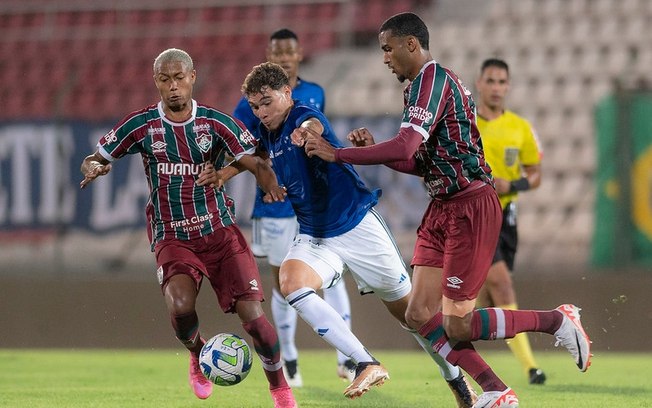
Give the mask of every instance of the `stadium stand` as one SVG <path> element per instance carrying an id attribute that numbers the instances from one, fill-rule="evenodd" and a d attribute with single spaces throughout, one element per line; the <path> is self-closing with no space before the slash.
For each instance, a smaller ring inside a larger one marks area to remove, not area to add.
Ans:
<path id="1" fill-rule="evenodd" d="M 468 86 L 472 88 L 481 60 L 494 55 L 506 59 L 512 70 L 512 90 L 509 107 L 528 118 L 537 129 L 544 152 L 544 181 L 540 189 L 523 195 L 519 209 L 522 243 L 518 258 L 533 263 L 568 263 L 580 265 L 587 260 L 592 235 L 595 157 L 593 110 L 596 103 L 613 91 L 616 82 L 623 81 L 651 84 L 652 32 L 643 28 L 652 22 L 652 2 L 641 0 L 548 0 L 544 1 L 528 0 L 441 0 L 428 10 L 427 21 L 431 29 L 431 51 L 436 60 L 456 71 Z M 335 49 L 320 53 L 304 72 L 311 77 L 326 78 L 332 115 L 369 114 L 368 99 L 352 95 L 351 86 L 373 92 L 371 98 L 378 114 L 398 114 L 402 108 L 391 101 L 400 101 L 401 88 L 380 62 L 381 54 L 374 44 L 368 49 Z M 366 74 L 356 77 L 348 71 L 362 68 Z M 380 66 L 385 72 L 377 75 L 373 72 Z"/>
<path id="2" fill-rule="evenodd" d="M 25 0 L 5 0 L 0 3 L 0 75 L 3 85 L 0 96 L 6 102 L 0 113 L 0 121 L 42 119 L 113 120 L 158 98 L 154 89 L 142 85 L 151 80 L 150 67 L 154 56 L 166 47 L 184 47 L 196 58 L 200 74 L 195 97 L 230 112 L 240 95 L 239 87 L 248 68 L 264 59 L 264 45 L 271 30 L 290 25 L 301 37 L 308 54 L 301 73 L 324 84 L 329 100 L 326 112 L 333 117 L 400 115 L 401 87 L 383 65 L 377 43 L 377 27 L 388 15 L 411 9 L 424 16 L 431 29 L 431 48 L 434 58 L 458 72 L 468 87 L 472 87 L 480 61 L 489 56 L 505 57 L 512 69 L 511 108 L 529 119 L 538 131 L 544 152 L 544 182 L 539 190 L 523 195 L 520 208 L 522 240 L 519 259 L 576 259 L 579 264 L 587 259 L 592 228 L 593 176 L 595 170 L 593 107 L 622 79 L 652 84 L 652 30 L 646 29 L 652 21 L 652 2 L 647 0 L 359 0 L 269 0 L 226 0 L 219 2 L 188 0 L 182 4 L 170 1 L 108 2 Z"/>
<path id="3" fill-rule="evenodd" d="M 123 2 L 111 4 L 70 0 L 53 3 L 41 0 L 7 0 L 0 4 L 0 24 L 3 34 L 0 42 L 1 80 L 10 86 L 0 91 L 2 96 L 18 99 L 19 105 L 0 111 L 0 119 L 66 119 L 109 120 L 121 117 L 125 111 L 141 107 L 145 100 L 156 101 L 156 95 L 151 91 L 146 95 L 140 92 L 143 82 L 151 80 L 149 68 L 154 57 L 165 48 L 176 47 L 187 49 L 197 60 L 201 78 L 196 90 L 196 98 L 229 111 L 241 95 L 239 86 L 251 66 L 264 60 L 264 45 L 270 32 L 282 26 L 290 26 L 300 35 L 307 51 L 306 57 L 365 38 L 374 37 L 378 25 L 388 13 L 408 10 L 426 2 L 418 0 L 347 1 L 341 0 L 317 0 L 302 2 L 288 0 L 260 1 L 229 1 L 215 2 L 188 0 L 181 7 L 178 2 L 158 1 Z M 351 17 L 364 23 L 354 23 Z"/>

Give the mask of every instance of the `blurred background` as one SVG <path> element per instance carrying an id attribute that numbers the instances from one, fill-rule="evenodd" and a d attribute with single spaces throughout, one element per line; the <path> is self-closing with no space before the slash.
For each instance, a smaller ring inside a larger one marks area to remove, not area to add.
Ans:
<path id="1" fill-rule="evenodd" d="M 269 34 L 284 26 L 298 33 L 306 57 L 299 76 L 322 85 L 327 93 L 326 112 L 341 139 L 353 128 L 365 125 L 381 140 L 394 136 L 400 123 L 403 87 L 383 64 L 376 31 L 385 19 L 401 11 L 416 11 L 430 27 L 430 52 L 440 64 L 452 68 L 471 90 L 484 58 L 501 57 L 510 65 L 512 86 L 507 106 L 533 123 L 544 149 L 542 187 L 519 198 L 519 246 L 514 275 L 521 308 L 552 308 L 563 302 L 575 302 L 585 307 L 585 320 L 599 350 L 649 350 L 652 331 L 652 303 L 647 301 L 652 285 L 652 93 L 652 0 L 188 0 L 184 1 L 6 0 L 0 1 L 0 288 L 0 347 L 177 347 L 155 277 L 155 266 L 144 231 L 144 206 L 148 195 L 140 157 L 123 158 L 109 175 L 81 192 L 79 166 L 101 136 L 127 113 L 159 101 L 152 77 L 152 61 L 164 49 L 176 46 L 191 53 L 198 75 L 194 97 L 230 114 L 240 97 L 240 85 L 252 66 L 264 61 Z M 358 168 L 368 185 L 384 189 L 379 207 L 399 241 L 405 259 L 410 260 L 416 230 L 428 200 L 420 180 L 376 165 Z M 365 325 L 380 305 L 376 300 L 352 296 L 354 329 L 368 334 L 370 347 L 396 347 L 383 324 Z M 249 234 L 254 179 L 242 174 L 227 187 L 236 201 L 240 226 Z M 218 311 L 210 290 L 203 290 L 203 321 L 210 331 L 223 330 L 235 321 Z M 304 330 L 299 345 L 322 347 L 322 342 Z M 265 280 L 269 277 L 264 260 L 259 263 Z M 400 332 L 387 315 L 386 324 Z"/>

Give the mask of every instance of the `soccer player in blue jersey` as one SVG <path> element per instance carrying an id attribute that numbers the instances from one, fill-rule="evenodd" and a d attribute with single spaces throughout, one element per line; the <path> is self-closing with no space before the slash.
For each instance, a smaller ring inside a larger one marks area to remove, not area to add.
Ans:
<path id="1" fill-rule="evenodd" d="M 379 40 L 383 55 L 383 61 L 401 82 L 409 80 L 404 96 L 404 112 L 399 132 L 393 139 L 376 144 L 366 128 L 354 130 L 348 137 L 357 147 L 335 148 L 318 136 L 306 135 L 305 149 L 310 157 L 319 157 L 329 162 L 360 164 L 384 164 L 399 171 L 422 177 L 432 199 L 419 227 L 412 261 L 414 289 L 406 314 L 406 321 L 423 336 L 429 339 L 434 350 L 450 362 L 458 365 L 471 375 L 484 391 L 473 407 L 518 407 L 518 399 L 513 390 L 500 379 L 474 349 L 472 341 L 511 338 L 518 333 L 532 331 L 552 334 L 571 354 L 580 370 L 585 372 L 590 364 L 590 341 L 580 322 L 579 309 L 570 303 L 549 311 L 507 310 L 496 308 L 475 309 L 476 299 L 492 261 L 502 221 L 502 212 L 489 169 L 485 162 L 480 137 L 475 118 L 475 103 L 455 73 L 435 62 L 429 51 L 429 34 L 425 23 L 414 13 L 402 13 L 385 20 L 379 31 Z"/>
<path id="2" fill-rule="evenodd" d="M 329 163 L 316 157 L 309 158 L 302 147 L 302 141 L 306 134 L 314 134 L 336 147 L 341 146 L 323 113 L 311 106 L 292 99 L 292 89 L 287 75 L 281 66 L 269 62 L 254 67 L 245 80 L 243 90 L 254 113 L 261 121 L 259 150 L 271 160 L 278 178 L 287 190 L 287 199 L 291 202 L 301 229 L 280 268 L 280 290 L 285 298 L 323 339 L 357 363 L 355 377 L 344 393 L 347 398 L 361 397 L 372 385 L 380 385 L 389 377 L 387 371 L 367 350 L 333 308 L 316 294 L 316 290 L 331 287 L 340 280 L 346 267 L 351 273 L 361 294 L 373 292 L 380 297 L 390 312 L 406 329 L 405 313 L 410 297 L 411 283 L 401 256 L 391 234 L 380 215 L 374 210 L 380 191 L 367 188 L 351 165 Z M 449 364 L 429 347 L 429 342 L 414 331 L 409 330 L 450 379 L 451 388 L 470 406 L 472 393 L 459 369 Z M 217 171 L 215 183 L 221 184 L 239 171 L 234 165 Z"/>
<path id="3" fill-rule="evenodd" d="M 97 151 L 84 159 L 80 169 L 84 178 L 80 184 L 82 188 L 111 170 L 112 162 L 128 154 L 141 154 L 150 191 L 146 212 L 149 223 L 148 235 L 157 263 L 157 276 L 176 336 L 190 352 L 189 381 L 195 395 L 203 400 L 212 394 L 212 385 L 201 373 L 198 357 L 204 343 L 200 335 L 198 317 L 194 305 L 204 277 L 208 280 L 224 312 L 238 314 L 244 329 L 252 338 L 268 382 L 275 408 L 296 408 L 297 404 L 283 374 L 277 334 L 262 310 L 263 292 L 256 263 L 244 237 L 235 223 L 234 204 L 222 187 L 214 189 L 208 177 L 216 166 L 223 167 L 226 156 L 235 158 L 240 166 L 252 172 L 267 193 L 266 200 L 282 200 L 285 192 L 278 184 L 274 173 L 268 164 L 254 155 L 256 141 L 242 123 L 224 113 L 191 99 L 196 76 L 191 57 L 183 50 L 167 49 L 154 60 L 154 81 L 162 99 L 159 103 L 129 114 L 97 142 Z"/>
<path id="4" fill-rule="evenodd" d="M 279 338 L 286 377 L 291 387 L 302 387 L 302 379 L 298 366 L 298 352 L 295 342 L 295 335 L 297 324 L 297 314 L 280 293 L 279 284 L 279 272 L 281 263 L 286 255 L 299 228 L 291 203 L 286 201 L 269 204 L 264 203 L 262 199 L 264 192 L 257 186 L 252 216 L 253 225 L 252 238 L 252 250 L 256 256 L 267 257 L 273 277 L 274 286 L 272 290 L 271 308 L 272 314 Z M 303 58 L 303 51 L 296 34 L 288 29 L 280 29 L 271 34 L 267 50 L 267 61 L 281 65 L 288 75 L 294 99 L 313 106 L 323 112 L 325 108 L 325 96 L 323 88 L 315 83 L 306 81 L 299 77 L 299 65 Z M 322 291 L 324 300 L 335 309 L 350 327 L 351 307 L 344 280 L 335 285 Z M 255 136 L 259 138 L 258 129 L 260 121 L 254 114 L 244 95 L 234 111 L 234 116 L 242 121 Z M 337 351 L 337 375 L 352 382 L 355 366 L 348 357 Z"/>

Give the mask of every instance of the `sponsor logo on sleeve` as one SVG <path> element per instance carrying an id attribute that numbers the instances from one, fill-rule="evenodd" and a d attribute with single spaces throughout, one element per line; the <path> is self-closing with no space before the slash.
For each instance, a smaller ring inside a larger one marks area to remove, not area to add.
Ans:
<path id="1" fill-rule="evenodd" d="M 106 143 L 114 143 L 118 141 L 117 137 L 115 134 L 114 130 L 110 130 L 104 137 L 104 139 Z"/>
<path id="2" fill-rule="evenodd" d="M 241 133 L 240 138 L 242 142 L 249 144 L 255 144 L 255 139 L 254 137 L 249 130 L 245 130 L 245 131 Z"/>
<path id="3" fill-rule="evenodd" d="M 431 123 L 434 115 L 428 110 L 418 106 L 410 106 L 408 109 L 408 114 L 410 119 L 415 119 L 425 123 Z"/>

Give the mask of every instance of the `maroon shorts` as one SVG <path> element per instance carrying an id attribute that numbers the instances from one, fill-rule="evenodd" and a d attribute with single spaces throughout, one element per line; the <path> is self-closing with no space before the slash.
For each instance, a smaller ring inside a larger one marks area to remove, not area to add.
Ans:
<path id="1" fill-rule="evenodd" d="M 208 279 L 218 299 L 220 306 L 224 312 L 231 313 L 235 312 L 235 303 L 240 300 L 247 300 L 264 301 L 264 296 L 258 268 L 252 253 L 245 238 L 237 225 L 233 224 L 227 227 L 219 229 L 212 234 L 200 238 L 189 240 L 180 240 L 172 239 L 159 242 L 155 245 L 155 252 L 157 263 L 157 273 L 160 285 L 163 290 L 170 277 L 179 274 L 189 275 L 196 283 L 198 291 L 204 276 Z"/>
<path id="2" fill-rule="evenodd" d="M 443 268 L 442 292 L 447 298 L 455 300 L 468 300 L 476 298 L 485 280 L 493 258 L 499 235 L 502 221 L 502 211 L 498 197 L 493 187 L 486 185 L 459 193 L 448 200 L 432 200 L 418 229 L 412 265 Z"/>

